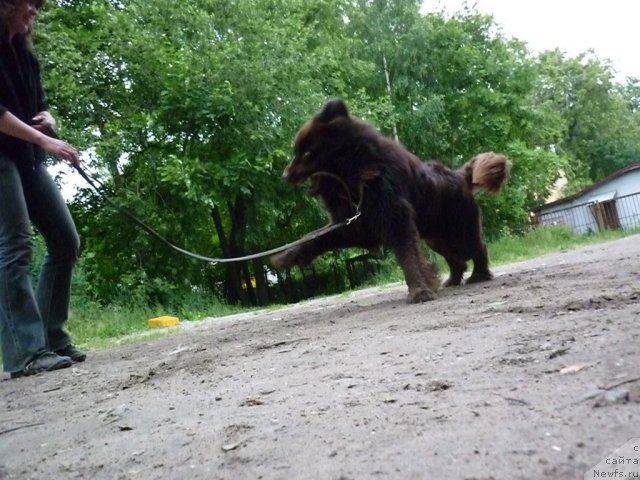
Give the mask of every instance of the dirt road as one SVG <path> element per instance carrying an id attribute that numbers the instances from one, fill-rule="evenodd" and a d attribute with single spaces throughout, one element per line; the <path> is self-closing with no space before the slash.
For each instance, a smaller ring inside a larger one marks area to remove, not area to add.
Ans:
<path id="1" fill-rule="evenodd" d="M 169 336 L 89 354 L 88 361 L 70 369 L 18 380 L 0 380 L 0 478 L 5 479 L 470 479 L 581 479 L 612 452 L 640 433 L 640 235 L 494 269 L 497 278 L 489 283 L 444 290 L 435 302 L 407 306 L 405 285 L 362 290 L 352 294 L 315 300 L 281 309 L 185 323 Z"/>

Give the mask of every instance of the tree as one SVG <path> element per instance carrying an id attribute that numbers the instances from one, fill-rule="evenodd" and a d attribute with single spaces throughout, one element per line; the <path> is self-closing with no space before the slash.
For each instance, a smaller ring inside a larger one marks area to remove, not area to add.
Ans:
<path id="1" fill-rule="evenodd" d="M 534 101 L 537 106 L 555 114 L 554 124 L 561 124 L 560 135 L 554 141 L 554 147 L 572 157 L 572 165 L 568 173 L 575 190 L 586 183 L 595 181 L 638 159 L 640 152 L 640 144 L 633 82 L 628 83 L 626 89 L 615 83 L 613 68 L 608 62 L 599 60 L 592 52 L 586 52 L 574 58 L 568 58 L 561 51 L 555 50 L 542 53 L 539 58 L 539 76 Z"/>
<path id="2" fill-rule="evenodd" d="M 500 198 L 481 197 L 488 237 L 521 231 L 527 225 L 529 208 L 544 201 L 551 185 L 565 171 L 576 186 L 638 157 L 638 82 L 631 79 L 624 87 L 613 84 L 607 65 L 586 57 L 574 60 L 552 52 L 534 60 L 522 42 L 504 38 L 493 18 L 470 11 L 449 18 L 440 14 L 421 15 L 415 0 L 194 0 L 176 1 L 54 0 L 46 4 L 36 42 L 44 69 L 46 86 L 61 122 L 63 136 L 82 148 L 88 168 L 101 181 L 100 192 L 127 207 L 178 246 L 213 257 L 236 257 L 288 243 L 327 221 L 321 207 L 301 189 L 285 185 L 279 178 L 291 155 L 291 142 L 298 129 L 331 97 L 344 97 L 355 115 L 364 118 L 423 158 L 436 158 L 455 168 L 480 151 L 505 151 L 514 161 L 512 177 Z M 124 297 L 163 303 L 190 291 L 222 294 L 230 303 L 268 303 L 275 288 L 267 288 L 267 267 L 263 260 L 213 266 L 176 255 L 109 207 L 103 196 L 84 188 L 72 204 L 84 244 L 83 269 L 91 295 L 105 302 Z M 346 277 L 342 253 L 320 259 L 313 269 L 282 273 L 279 284 L 294 299 L 291 283 L 307 280 L 308 294 L 342 287 Z M 321 289 L 311 284 L 310 278 L 323 278 Z"/>
<path id="3" fill-rule="evenodd" d="M 439 159 L 449 166 L 457 167 L 481 151 L 495 150 L 508 153 L 515 161 L 512 177 L 501 198 L 480 198 L 485 211 L 485 224 L 488 235 L 494 237 L 508 231 L 521 231 L 528 223 L 528 210 L 544 199 L 565 164 L 565 159 L 550 149 L 548 139 L 556 134 L 560 126 L 540 121 L 546 114 L 542 109 L 532 108 L 530 99 L 537 79 L 536 65 L 522 42 L 504 39 L 492 17 L 470 11 L 450 17 L 439 14 L 419 15 L 417 2 L 359 2 L 349 24 L 353 36 L 362 39 L 358 53 L 364 57 L 374 52 L 385 52 L 375 57 L 378 74 L 369 86 L 373 96 L 388 97 L 391 111 L 387 116 L 394 124 L 380 122 L 381 129 L 392 135 L 395 127 L 401 141 L 421 157 Z M 388 79 L 386 90 L 382 78 Z"/>
<path id="4" fill-rule="evenodd" d="M 99 0 L 68 5 L 60 3 L 48 12 L 43 39 L 55 39 L 46 60 L 55 64 L 55 75 L 47 79 L 51 91 L 59 92 L 55 103 L 66 107 L 60 113 L 73 131 L 79 145 L 90 145 L 96 171 L 107 172 L 105 192 L 132 209 L 167 237 L 189 249 L 229 258 L 268 248 L 284 240 L 283 225 L 292 226 L 288 214 L 293 204 L 309 222 L 320 219 L 320 208 L 280 181 L 280 172 L 288 160 L 290 140 L 301 123 L 323 102 L 327 91 L 347 91 L 351 71 L 337 69 L 350 59 L 341 41 L 340 2 L 209 1 L 177 3 L 168 1 L 119 3 Z M 103 213 L 105 203 L 86 190 L 76 201 L 88 255 L 86 265 L 96 276 L 95 286 L 121 284 L 116 279 L 128 278 L 121 290 L 130 291 L 133 286 L 154 285 L 150 279 L 160 279 L 159 290 L 164 291 L 180 271 L 196 285 L 208 281 L 212 290 L 223 269 L 225 278 L 224 293 L 230 301 L 256 302 L 252 284 L 264 277 L 264 266 L 257 262 L 204 268 L 185 259 L 162 260 L 168 252 L 117 215 Z M 92 232 L 118 231 L 115 236 L 95 236 Z M 296 219 L 294 233 L 309 226 Z M 96 295 L 104 297 L 114 290 L 103 288 Z"/>

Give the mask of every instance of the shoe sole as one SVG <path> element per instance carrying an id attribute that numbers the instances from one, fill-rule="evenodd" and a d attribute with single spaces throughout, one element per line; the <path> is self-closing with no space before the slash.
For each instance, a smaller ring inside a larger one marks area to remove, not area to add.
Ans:
<path id="1" fill-rule="evenodd" d="M 60 349 L 53 352 L 61 356 L 66 356 L 70 358 L 74 363 L 80 363 L 85 361 L 87 356 L 85 353 L 77 352 L 76 355 L 70 354 L 64 351 L 66 349 Z"/>
<path id="2" fill-rule="evenodd" d="M 73 361 L 70 362 L 62 361 L 53 365 L 48 368 L 32 369 L 27 369 L 17 372 L 13 372 L 10 374 L 10 378 L 13 379 L 25 377 L 34 375 L 39 373 L 53 371 L 57 370 L 71 367 Z"/>

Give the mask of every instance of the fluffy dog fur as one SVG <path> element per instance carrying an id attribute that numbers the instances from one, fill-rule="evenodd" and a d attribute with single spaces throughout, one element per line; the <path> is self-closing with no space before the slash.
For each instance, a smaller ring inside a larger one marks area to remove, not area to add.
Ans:
<path id="1" fill-rule="evenodd" d="M 508 175 L 510 163 L 505 156 L 491 152 L 479 154 L 456 171 L 435 162 L 423 162 L 397 142 L 384 136 L 369 124 L 350 115 L 344 101 L 332 100 L 297 132 L 294 147 L 294 158 L 284 171 L 283 178 L 294 185 L 311 179 L 311 194 L 320 196 L 330 214 L 332 225 L 354 215 L 354 204 L 362 195 L 361 216 L 349 225 L 316 237 L 318 230 L 306 236 L 312 241 L 291 248 L 270 258 L 276 268 L 307 265 L 323 252 L 350 247 L 360 247 L 372 250 L 382 246 L 392 249 L 404 273 L 409 290 L 408 302 L 415 303 L 434 299 L 440 284 L 436 268 L 424 258 L 418 245 L 421 237 L 431 248 L 446 259 L 451 272 L 445 286 L 460 285 L 469 259 L 474 261 L 473 271 L 466 283 L 490 280 L 492 276 L 488 266 L 487 250 L 482 237 L 480 212 L 473 195 L 474 190 L 481 189 L 491 193 L 499 193 Z"/>

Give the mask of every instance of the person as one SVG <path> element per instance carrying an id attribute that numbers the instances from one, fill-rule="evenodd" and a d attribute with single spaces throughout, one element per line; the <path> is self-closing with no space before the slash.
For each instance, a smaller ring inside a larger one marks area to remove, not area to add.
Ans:
<path id="1" fill-rule="evenodd" d="M 80 242 L 73 220 L 60 191 L 43 164 L 47 153 L 75 165 L 80 165 L 77 149 L 55 136 L 56 122 L 48 111 L 41 83 L 39 64 L 32 50 L 32 33 L 36 18 L 45 0 L 0 0 L 0 347 L 2 351 L 3 369 L 13 378 L 69 367 L 74 362 L 85 361 L 86 355 L 74 346 L 65 326 L 68 315 L 72 271 L 79 254 Z M 43 237 L 46 245 L 46 253 L 35 290 L 31 278 L 31 265 L 33 250 L 32 224 Z"/>

